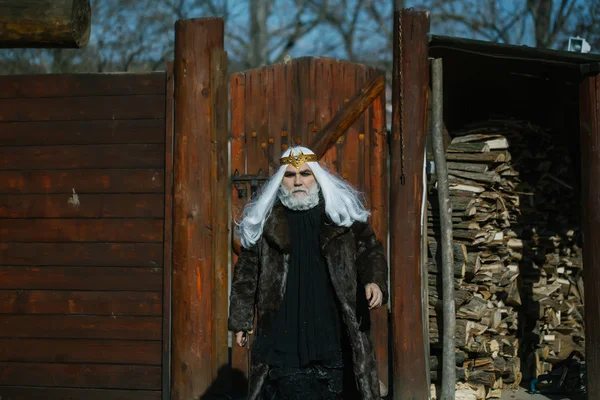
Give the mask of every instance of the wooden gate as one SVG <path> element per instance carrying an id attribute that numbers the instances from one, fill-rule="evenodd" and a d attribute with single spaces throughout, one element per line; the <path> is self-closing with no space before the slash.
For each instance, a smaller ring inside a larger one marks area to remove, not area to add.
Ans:
<path id="1" fill-rule="evenodd" d="M 254 190 L 272 173 L 278 168 L 281 153 L 290 146 L 301 145 L 309 147 L 318 133 L 336 114 L 341 107 L 374 77 L 383 73 L 374 68 L 333 59 L 308 57 L 234 74 L 231 78 L 231 172 L 236 183 L 232 186 L 232 211 L 234 219 L 239 219 L 240 213 Z M 327 168 L 343 177 L 364 193 L 367 205 L 372 212 L 370 221 L 377 235 L 387 248 L 388 222 L 387 197 L 387 148 L 385 110 L 385 94 L 381 94 L 364 113 L 324 156 L 322 161 Z M 388 386 L 388 311 L 385 307 L 373 312 L 373 328 L 376 351 L 379 363 L 380 380 Z M 233 345 L 232 368 L 247 374 L 248 360 L 248 350 Z"/>
<path id="2" fill-rule="evenodd" d="M 164 385 L 162 366 L 168 355 L 161 344 L 167 343 L 168 330 L 162 331 L 168 313 L 163 313 L 163 277 L 168 277 L 170 257 L 164 257 L 165 197 L 165 149 L 165 127 L 166 73 L 147 74 L 106 74 L 23 76 L 0 76 L 0 399 L 159 400 Z"/>

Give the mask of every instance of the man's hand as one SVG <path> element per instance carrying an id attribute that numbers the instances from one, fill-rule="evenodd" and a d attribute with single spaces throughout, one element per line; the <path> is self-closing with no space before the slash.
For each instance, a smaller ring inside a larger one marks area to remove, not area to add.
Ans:
<path id="1" fill-rule="evenodd" d="M 369 309 L 379 308 L 382 304 L 383 298 L 383 294 L 381 290 L 378 285 L 373 283 L 370 283 L 365 286 L 366 294 L 366 298 L 369 302 Z"/>
<path id="2" fill-rule="evenodd" d="M 247 344 L 248 340 L 248 337 L 246 333 L 247 332 L 241 331 L 235 333 L 236 339 L 236 344 L 237 342 L 238 346 L 243 347 Z"/>

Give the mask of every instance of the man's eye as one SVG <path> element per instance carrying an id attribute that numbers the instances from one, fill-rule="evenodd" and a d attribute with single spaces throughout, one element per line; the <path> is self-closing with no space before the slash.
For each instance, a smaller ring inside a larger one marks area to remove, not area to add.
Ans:
<path id="1" fill-rule="evenodd" d="M 311 176 L 311 173 L 309 172 L 304 172 L 300 174 L 305 177 Z"/>
<path id="2" fill-rule="evenodd" d="M 293 177 L 296 175 L 292 173 L 287 173 L 283 176 L 288 177 Z"/>

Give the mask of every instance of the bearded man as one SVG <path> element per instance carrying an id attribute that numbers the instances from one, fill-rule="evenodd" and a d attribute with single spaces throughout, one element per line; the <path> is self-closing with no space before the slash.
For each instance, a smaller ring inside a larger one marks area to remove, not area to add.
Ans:
<path id="1" fill-rule="evenodd" d="M 257 312 L 256 336 L 251 351 L 248 400 L 297 399 L 380 399 L 377 367 L 370 328 L 369 310 L 387 303 L 387 281 L 388 269 L 382 246 L 367 221 L 369 214 L 360 200 L 360 194 L 350 185 L 321 167 L 315 154 L 305 147 L 295 147 L 282 154 L 280 169 L 265 183 L 259 196 L 246 206 L 237 229 L 243 246 L 234 270 L 230 298 L 229 330 L 235 333 L 236 344 L 245 346 L 252 331 L 255 308 Z"/>

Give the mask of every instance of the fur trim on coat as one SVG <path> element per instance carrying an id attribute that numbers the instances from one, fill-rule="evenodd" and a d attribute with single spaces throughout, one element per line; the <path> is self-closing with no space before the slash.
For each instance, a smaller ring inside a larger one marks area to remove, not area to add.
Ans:
<path id="1" fill-rule="evenodd" d="M 363 400 L 380 399 L 378 373 L 370 326 L 370 314 L 365 296 L 364 286 L 369 283 L 377 283 L 383 294 L 383 304 L 387 303 L 388 296 L 387 285 L 388 268 L 382 246 L 368 223 L 355 222 L 351 227 L 335 226 L 325 215 L 320 236 L 320 246 L 326 261 L 335 292 L 341 305 L 342 317 L 352 350 L 353 369 L 358 390 Z M 248 331 L 253 328 L 255 305 L 257 312 L 257 334 L 270 326 L 284 297 L 286 279 L 289 263 L 290 239 L 284 207 L 277 202 L 266 222 L 262 237 L 253 247 L 242 250 L 234 269 L 230 296 L 229 329 L 234 332 Z M 268 365 L 252 360 L 249 373 L 248 400 L 254 400 L 258 397 L 268 372 Z"/>

